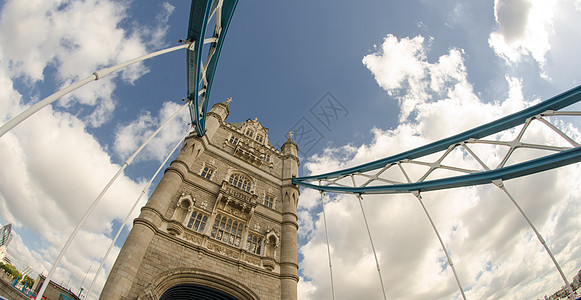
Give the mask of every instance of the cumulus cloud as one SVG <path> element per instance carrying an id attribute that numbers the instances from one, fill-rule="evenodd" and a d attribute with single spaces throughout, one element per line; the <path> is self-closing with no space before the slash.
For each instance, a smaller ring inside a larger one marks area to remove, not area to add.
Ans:
<path id="1" fill-rule="evenodd" d="M 495 0 L 494 12 L 496 21 L 498 25 L 498 30 L 490 34 L 489 39 L 489 44 L 498 56 L 502 57 L 506 62 L 515 63 L 521 61 L 522 57 L 530 55 L 538 63 L 541 68 L 546 64 L 546 54 L 551 48 L 549 39 L 553 31 L 553 25 L 555 14 L 555 9 L 559 1 L 555 0 L 547 1 L 521 0 Z"/>
<path id="2" fill-rule="evenodd" d="M 139 147 L 164 123 L 172 116 L 182 109 L 176 117 L 166 125 L 162 131 L 150 142 L 139 159 L 155 160 L 161 163 L 165 158 L 169 149 L 173 148 L 177 140 L 181 138 L 185 132 L 189 127 L 190 118 L 187 108 L 181 108 L 186 103 L 164 102 L 159 112 L 158 116 L 152 116 L 150 112 L 146 111 L 142 112 L 134 122 L 120 126 L 117 130 L 113 149 L 115 153 L 124 159 L 128 158 Z"/>
<path id="3" fill-rule="evenodd" d="M 99 69 L 129 60 L 147 53 L 149 49 L 162 46 L 164 33 L 168 30 L 167 19 L 173 10 L 173 6 L 165 3 L 157 19 L 158 23 L 150 28 L 136 24 L 133 28 L 128 29 L 118 26 L 127 16 L 128 2 L 102 1 L 91 0 L 81 1 L 49 1 L 33 0 L 25 3 L 21 1 L 8 1 L 3 5 L 0 20 L 0 43 L 3 49 L 3 58 L 9 65 L 9 76 L 16 78 L 21 78 L 31 86 L 42 80 L 47 69 L 54 68 L 57 82 L 63 87 L 88 76 Z M 108 121 L 115 107 L 114 92 L 117 84 L 113 79 L 85 87 L 60 100 L 58 104 L 66 107 L 76 103 L 98 107 L 87 116 L 88 124 L 97 127 Z M 143 63 L 138 63 L 111 75 L 112 79 L 118 77 L 130 84 L 149 71 Z"/>
<path id="4" fill-rule="evenodd" d="M 509 93 L 501 100 L 485 102 L 479 98 L 468 81 L 463 49 L 452 48 L 434 62 L 428 61 L 429 43 L 421 36 L 399 39 L 389 34 L 375 52 L 363 58 L 363 62 L 390 97 L 398 101 L 402 110 L 398 127 L 387 130 L 372 128 L 373 139 L 369 144 L 331 148 L 308 159 L 304 166 L 306 173 L 317 174 L 356 165 L 402 152 L 466 130 L 520 110 L 540 100 L 524 97 L 521 78 L 505 76 Z M 434 221 L 452 258 L 468 298 L 483 299 L 531 299 L 549 295 L 562 285 L 555 267 L 530 228 L 504 193 L 493 185 L 422 193 L 423 202 Z M 387 295 L 391 299 L 457 299 L 461 296 L 445 256 L 418 200 L 412 195 L 377 195 L 364 197 L 363 204 L 377 251 Z M 574 236 L 581 228 L 581 222 L 570 214 L 579 213 L 577 183 L 581 170 L 577 164 L 506 183 L 507 188 L 543 235 L 569 278 L 578 271 L 579 237 Z M 382 299 L 379 280 L 360 208 L 354 195 L 326 195 L 326 212 L 329 231 L 335 293 L 346 299 Z M 305 232 L 307 243 L 299 249 L 304 258 L 300 266 L 305 283 L 300 286 L 303 299 L 330 298 L 331 288 L 323 221 L 318 193 L 306 192 L 301 195 L 299 210 L 300 224 L 312 222 Z M 539 127 L 533 129 L 527 138 L 539 142 L 557 143 L 554 133 Z M 502 156 L 487 149 L 481 152 L 488 166 L 496 167 Z M 564 121 L 557 126 L 575 137 L 579 137 L 579 129 Z M 496 135 L 493 139 L 512 140 L 519 128 Z M 464 155 L 452 156 L 450 163 L 471 163 Z M 562 185 L 576 186 L 572 191 Z"/>

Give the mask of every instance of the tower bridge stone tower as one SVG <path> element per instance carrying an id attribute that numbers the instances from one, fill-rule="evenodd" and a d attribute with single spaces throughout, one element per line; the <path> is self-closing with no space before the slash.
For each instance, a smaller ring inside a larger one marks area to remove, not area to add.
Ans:
<path id="1" fill-rule="evenodd" d="M 297 218 L 296 211 L 299 194 L 298 187 L 292 184 L 292 177 L 298 175 L 298 148 L 291 134 L 280 150 L 273 148 L 268 139 L 268 129 L 255 119 L 244 122 L 227 124 L 225 120 L 229 113 L 229 101 L 215 104 L 207 115 L 207 133 L 200 138 L 194 132 L 186 138 L 178 156 L 171 164 L 138 217 L 112 269 L 101 294 L 101 299 L 180 299 L 181 295 L 195 296 L 199 299 L 297 299 Z"/>

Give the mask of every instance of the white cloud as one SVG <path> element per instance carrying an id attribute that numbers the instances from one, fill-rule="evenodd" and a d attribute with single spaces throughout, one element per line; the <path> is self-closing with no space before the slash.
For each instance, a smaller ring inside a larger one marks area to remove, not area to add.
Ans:
<path id="1" fill-rule="evenodd" d="M 129 124 L 121 126 L 117 129 L 113 149 L 115 153 L 126 160 L 139 147 L 165 122 L 181 108 L 185 103 L 164 102 L 157 117 L 153 117 L 149 111 L 142 112 L 139 116 L 137 120 Z M 164 128 L 148 145 L 138 159 L 147 159 L 162 162 L 167 155 L 168 150 L 173 148 L 178 139 L 180 139 L 189 127 L 190 119 L 187 107 L 180 111 L 176 118 L 169 122 Z"/>
<path id="2" fill-rule="evenodd" d="M 0 20 L 0 43 L 3 49 L 3 58 L 10 66 L 9 71 L 10 77 L 21 77 L 31 85 L 43 80 L 45 71 L 49 68 L 55 68 L 56 81 L 63 87 L 88 76 L 99 69 L 117 64 L 145 54 L 152 48 L 160 48 L 163 44 L 163 37 L 168 28 L 167 21 L 173 10 L 173 6 L 165 3 L 157 19 L 158 23 L 149 28 L 135 23 L 134 28 L 126 29 L 118 25 L 127 17 L 128 2 L 102 1 L 93 0 L 79 1 L 46 1 L 34 0 L 25 2 L 19 1 L 8 1 L 3 5 Z M 104 80 L 104 82 L 87 86 L 60 100 L 57 105 L 67 107 L 77 102 L 85 105 L 98 107 L 86 118 L 90 126 L 97 127 L 108 121 L 115 107 L 114 92 L 116 85 L 115 80 Z M 110 75 L 111 79 L 118 77 L 131 84 L 149 71 L 142 62 Z"/>
<path id="3" fill-rule="evenodd" d="M 522 57 L 530 55 L 542 69 L 546 62 L 546 54 L 551 48 L 549 39 L 553 31 L 553 21 L 558 0 L 545 1 L 525 0 L 495 0 L 495 6 L 494 8 L 496 21 L 498 25 L 498 30 L 490 34 L 489 40 L 489 44 L 496 54 L 511 64 L 521 61 Z"/>
<path id="4" fill-rule="evenodd" d="M 421 36 L 401 39 L 388 35 L 377 52 L 366 56 L 362 61 L 378 82 L 402 107 L 399 126 L 391 130 L 372 129 L 373 141 L 367 145 L 332 148 L 310 158 L 304 165 L 308 173 L 317 174 L 359 164 L 402 152 L 466 130 L 520 110 L 540 100 L 525 98 L 522 91 L 522 79 L 505 76 L 510 91 L 504 100 L 485 103 L 478 98 L 468 80 L 461 49 L 451 49 L 434 63 L 427 61 L 428 47 Z M 563 285 L 548 255 L 509 199 L 494 185 L 474 187 L 423 193 L 423 200 L 454 262 L 468 298 L 483 299 L 531 299 L 549 295 Z M 379 259 L 388 297 L 392 299 L 459 299 L 460 293 L 443 252 L 417 199 L 411 195 L 364 196 L 364 205 Z M 580 165 L 571 166 L 506 182 L 506 186 L 544 236 L 568 276 L 572 277 L 578 270 L 580 248 L 575 233 L 581 230 L 581 224 L 573 214 L 579 213 L 578 191 L 567 189 L 562 185 L 575 186 L 581 173 Z M 375 264 L 357 200 L 354 196 L 334 195 L 326 206 L 336 294 L 346 299 L 377 299 L 382 297 Z M 303 299 L 323 299 L 331 296 L 329 271 L 322 218 L 315 193 L 303 193 L 307 201 L 299 207 L 300 223 L 314 222 L 306 231 L 308 242 L 299 249 L 304 258 L 300 266 L 306 283 L 301 286 Z M 534 128 L 528 138 L 546 141 L 554 138 L 546 131 Z M 579 136 L 579 130 L 563 123 L 561 128 L 574 136 Z M 498 138 L 506 139 L 515 135 L 515 130 L 499 133 Z M 494 167 L 500 158 L 488 155 L 486 162 Z M 460 154 L 451 160 L 460 163 L 464 158 Z"/>
<path id="5" fill-rule="evenodd" d="M 59 107 L 48 106 L 0 138 L 0 219 L 14 224 L 15 239 L 8 251 L 15 261 L 32 266 L 36 274 L 50 269 L 62 246 L 85 211 L 121 166 L 114 163 L 103 145 L 92 135 L 88 133 L 88 128 L 99 126 L 111 119 L 115 106 L 116 84 L 121 80 L 131 84 L 148 71 L 144 64 L 137 64 L 98 82 L 90 84 L 56 103 Z M 24 99 L 18 89 L 36 88 L 44 79 L 46 72 L 54 72 L 55 81 L 62 86 L 89 75 L 97 69 L 127 60 L 146 53 L 153 47 L 161 47 L 168 27 L 166 23 L 174 7 L 164 3 L 156 23 L 147 28 L 138 24 L 124 25 L 129 1 L 33 1 L 4 1 L 0 14 L 0 119 L 4 123 L 38 99 Z M 71 288 L 77 289 L 88 268 L 92 267 L 83 286 L 87 287 L 111 240 L 113 221 L 123 219 L 144 185 L 140 180 L 121 175 L 106 194 L 79 232 L 53 278 L 58 282 L 70 282 Z M 77 111 L 73 114 L 67 111 L 78 102 L 89 112 L 84 116 Z M 106 273 L 102 273 L 93 292 L 98 292 L 104 283 Z M 105 266 L 107 270 L 111 267 L 118 249 L 114 249 Z M 166 111 L 175 108 L 166 103 L 161 117 L 167 116 Z M 24 241 L 19 231 L 36 237 Z"/>

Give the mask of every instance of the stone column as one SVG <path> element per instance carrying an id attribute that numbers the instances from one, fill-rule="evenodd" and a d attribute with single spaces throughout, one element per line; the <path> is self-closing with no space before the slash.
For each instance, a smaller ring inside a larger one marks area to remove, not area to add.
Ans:
<path id="1" fill-rule="evenodd" d="M 289 139 L 282 145 L 283 161 L 283 179 L 282 194 L 283 198 L 282 209 L 281 239 L 280 262 L 281 294 L 281 299 L 286 300 L 297 300 L 297 291 L 298 277 L 297 272 L 298 268 L 297 259 L 297 232 L 298 228 L 296 211 L 298 202 L 299 191 L 298 186 L 292 184 L 292 177 L 297 176 L 299 163 L 298 156 L 298 147 L 292 139 L 292 134 L 289 132 Z"/>
<path id="2" fill-rule="evenodd" d="M 183 180 L 183 174 L 187 173 L 187 169 L 178 157 L 166 171 L 163 177 L 152 194 L 146 205 L 142 208 L 140 216 L 134 220 L 134 225 L 123 246 L 109 275 L 100 297 L 100 299 L 107 300 L 115 300 L 127 297 L 133 298 L 138 295 L 129 295 L 131 289 L 134 282 L 137 278 L 139 268 L 142 262 L 144 256 L 154 236 L 157 229 L 161 224 L 161 217 L 166 213 L 172 199 L 176 194 Z M 179 156 L 181 156 L 188 151 L 188 147 L 183 147 Z M 185 146 L 189 142 L 185 140 Z"/>

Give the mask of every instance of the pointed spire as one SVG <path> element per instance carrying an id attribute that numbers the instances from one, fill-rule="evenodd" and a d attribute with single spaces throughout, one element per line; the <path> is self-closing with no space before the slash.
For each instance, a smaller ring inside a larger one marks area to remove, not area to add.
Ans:
<path id="1" fill-rule="evenodd" d="M 290 148 L 286 146 L 288 146 L 292 145 L 294 149 L 294 151 L 290 151 L 296 156 L 298 153 L 298 146 L 293 139 L 293 135 L 292 131 L 289 131 L 288 136 L 288 138 L 282 146 L 281 151 L 282 149 L 283 153 L 287 152 L 287 149 L 291 149 Z"/>

